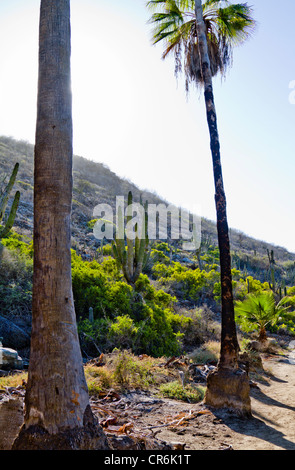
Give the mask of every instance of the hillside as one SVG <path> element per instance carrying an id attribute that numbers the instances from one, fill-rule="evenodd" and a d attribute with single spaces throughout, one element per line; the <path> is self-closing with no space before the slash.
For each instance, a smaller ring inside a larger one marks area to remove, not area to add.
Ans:
<path id="1" fill-rule="evenodd" d="M 214 413 L 203 407 L 207 373 L 217 366 L 220 348 L 220 280 L 216 231 L 215 224 L 203 218 L 202 225 L 203 246 L 200 253 L 183 252 L 180 241 L 174 244 L 172 263 L 164 243 L 155 243 L 151 253 L 150 264 L 138 281 L 134 289 L 126 283 L 107 246 L 102 256 L 88 223 L 93 217 L 93 207 L 99 203 L 109 203 L 114 207 L 116 195 L 126 195 L 131 189 L 135 200 L 144 199 L 157 204 L 163 201 L 157 195 L 142 191 L 130 182 L 122 179 L 102 164 L 75 156 L 72 222 L 72 246 L 81 257 L 72 252 L 72 282 L 79 337 L 92 408 L 111 439 L 118 433 L 121 442 L 123 427 L 131 442 L 139 436 L 140 440 L 154 428 L 161 442 L 176 442 L 177 449 L 199 450 L 294 449 L 292 402 L 294 383 L 292 372 L 294 341 L 294 311 L 279 318 L 279 323 L 267 331 L 271 338 L 264 355 L 255 350 L 255 330 L 249 332 L 244 322 L 238 324 L 239 341 L 242 347 L 240 357 L 242 366 L 249 369 L 251 400 L 253 419 L 244 420 L 222 410 Z M 0 173 L 9 175 L 16 160 L 21 164 L 15 189 L 21 190 L 21 201 L 13 231 L 1 242 L 6 248 L 2 250 L 0 262 L 0 343 L 17 351 L 24 369 L 28 367 L 30 355 L 32 285 L 33 266 L 31 241 L 33 225 L 33 145 L 0 136 Z M 295 304 L 294 273 L 295 255 L 286 250 L 251 238 L 235 230 L 231 230 L 234 298 L 242 300 L 250 293 L 269 291 L 270 274 L 267 250 L 274 252 L 275 262 L 276 288 L 285 287 L 293 311 Z M 19 364 L 0 364 L 0 405 L 14 394 L 22 407 L 25 394 L 26 371 L 18 370 Z M 2 426 L 6 433 L 9 424 L 13 433 L 22 422 L 8 409 L 9 417 L 3 413 Z M 266 368 L 270 365 L 275 367 L 275 375 Z"/>
<path id="2" fill-rule="evenodd" d="M 134 201 L 139 201 L 140 197 L 145 201 L 156 204 L 163 203 L 167 205 L 170 204 L 155 194 L 139 188 L 131 182 L 119 177 L 102 163 L 94 162 L 79 156 L 74 156 L 73 167 L 73 183 L 72 236 L 72 246 L 79 253 L 87 257 L 93 257 L 100 244 L 94 237 L 92 231 L 87 224 L 93 217 L 93 208 L 99 203 L 109 203 L 115 209 L 116 196 L 127 196 L 129 190 L 133 192 Z M 295 276 L 295 254 L 289 252 L 284 248 L 277 246 L 252 238 L 237 230 L 230 229 L 230 237 L 233 267 L 242 270 L 264 282 L 269 280 L 269 262 L 267 252 L 273 250 L 276 266 L 276 279 L 279 284 L 282 280 L 282 285 L 293 285 Z M 23 141 L 18 141 L 8 137 L 0 137 L 0 174 L 10 174 L 14 164 L 18 161 L 20 165 L 17 181 L 15 188 L 21 190 L 21 199 L 14 226 L 15 230 L 24 235 L 32 237 L 33 221 L 33 145 Z M 215 223 L 202 217 L 202 239 L 210 242 L 213 246 L 217 246 L 217 236 Z M 184 256 L 192 257 L 193 253 L 188 253 Z"/>

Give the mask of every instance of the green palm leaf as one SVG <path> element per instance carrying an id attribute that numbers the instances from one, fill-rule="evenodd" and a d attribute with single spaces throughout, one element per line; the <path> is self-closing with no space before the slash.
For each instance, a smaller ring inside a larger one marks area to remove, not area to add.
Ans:
<path id="1" fill-rule="evenodd" d="M 162 58 L 165 59 L 170 53 L 174 54 L 176 75 L 183 71 L 185 75 L 187 91 L 191 83 L 203 84 L 196 29 L 195 6 L 195 0 L 150 0 L 146 4 L 152 15 L 149 21 L 153 26 L 152 33 L 152 44 L 163 43 L 164 48 Z M 222 0 L 206 0 L 203 4 L 203 15 L 207 31 L 208 48 L 212 77 L 220 73 L 225 74 L 232 61 L 232 48 L 246 40 L 255 27 L 255 23 L 251 16 L 252 10 L 244 3 L 232 4 L 228 1 Z"/>
<path id="2" fill-rule="evenodd" d="M 265 329 L 269 324 L 274 325 L 279 319 L 281 317 L 285 315 L 289 309 L 287 297 L 283 298 L 280 302 L 276 303 L 273 292 L 266 291 L 258 294 L 249 294 L 244 301 L 236 301 L 235 310 L 236 319 L 239 323 L 245 325 L 250 324 L 260 330 Z"/>

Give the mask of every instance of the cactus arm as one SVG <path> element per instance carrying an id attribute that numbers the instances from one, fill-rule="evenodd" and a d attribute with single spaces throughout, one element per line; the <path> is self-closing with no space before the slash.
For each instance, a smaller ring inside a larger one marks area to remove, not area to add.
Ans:
<path id="1" fill-rule="evenodd" d="M 143 263 L 143 269 L 146 266 L 150 258 L 150 256 L 151 250 L 149 246 L 148 245 L 145 251 Z"/>
<path id="2" fill-rule="evenodd" d="M 10 212 L 8 219 L 5 225 L 0 231 L 0 239 L 6 237 L 13 225 L 18 207 L 19 203 L 20 196 L 20 192 L 18 190 L 15 195 L 14 199 Z"/>
<path id="3" fill-rule="evenodd" d="M 146 255 L 148 250 L 149 245 L 148 230 L 148 221 L 147 202 L 145 205 L 145 221 L 144 225 L 141 230 L 143 230 L 141 238 L 139 242 L 139 246 L 136 261 L 136 268 L 134 274 L 134 282 L 136 282 L 146 263 L 147 259 Z"/>
<path id="4" fill-rule="evenodd" d="M 132 279 L 134 271 L 134 247 L 133 240 L 131 240 L 127 235 L 127 264 L 130 278 Z M 127 220 L 127 224 L 132 218 L 132 210 L 130 211 L 129 207 L 132 207 L 133 198 L 132 197 L 132 193 L 133 192 L 129 191 L 128 195 L 128 199 Z"/>
<path id="5" fill-rule="evenodd" d="M 121 264 L 120 256 L 119 254 L 118 249 L 114 240 L 112 242 L 112 250 L 113 256 L 117 264 L 117 267 L 120 268 L 122 263 Z"/>
<path id="6" fill-rule="evenodd" d="M 11 191 L 15 182 L 19 167 L 19 163 L 16 163 L 15 165 L 8 184 L 7 185 L 2 195 L 1 194 L 0 205 L 0 224 L 3 219 Z"/>
<path id="7" fill-rule="evenodd" d="M 139 252 L 140 246 L 140 241 L 138 235 L 136 235 L 135 242 L 135 247 L 134 245 L 135 251 L 135 260 L 138 259 Z M 137 231 L 137 223 L 135 227 L 136 233 Z"/>

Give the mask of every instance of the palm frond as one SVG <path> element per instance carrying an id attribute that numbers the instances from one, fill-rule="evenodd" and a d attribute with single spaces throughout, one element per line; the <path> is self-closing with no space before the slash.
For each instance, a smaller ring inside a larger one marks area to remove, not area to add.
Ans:
<path id="1" fill-rule="evenodd" d="M 223 8 L 219 8 L 216 14 L 215 21 L 216 26 L 219 35 L 223 37 L 234 45 L 237 45 L 245 41 L 252 34 L 255 29 L 255 23 L 252 17 L 252 10 L 245 4 L 232 4 L 227 7 Z"/>
<path id="2" fill-rule="evenodd" d="M 156 44 L 161 42 L 165 45 L 162 57 L 164 60 L 169 54 L 174 53 L 175 59 L 175 69 L 176 75 L 184 71 L 187 91 L 191 83 L 202 85 L 203 79 L 202 75 L 196 27 L 195 10 L 195 0 L 149 0 L 146 5 L 153 13 L 149 21 L 153 25 L 152 34 L 152 43 Z M 203 15 L 206 27 L 208 48 L 212 77 L 220 73 L 224 76 L 228 68 L 232 63 L 232 48 L 246 39 L 254 29 L 255 23 L 252 17 L 252 9 L 245 4 L 232 4 L 227 0 L 205 0 L 203 4 Z"/>
<path id="3" fill-rule="evenodd" d="M 259 326 L 260 328 L 264 328 L 270 324 L 275 325 L 280 318 L 285 316 L 290 308 L 286 305 L 288 302 L 288 298 L 284 298 L 279 302 L 277 304 L 273 292 L 265 291 L 258 294 L 250 294 L 242 301 L 237 301 L 235 305 L 235 313 L 237 321 L 245 324 L 245 321 L 250 324 Z"/>

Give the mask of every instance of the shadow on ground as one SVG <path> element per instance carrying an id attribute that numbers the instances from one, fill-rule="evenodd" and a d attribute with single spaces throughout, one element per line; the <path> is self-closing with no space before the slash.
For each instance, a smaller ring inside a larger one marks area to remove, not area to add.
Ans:
<path id="1" fill-rule="evenodd" d="M 226 425 L 230 429 L 236 433 L 246 436 L 253 437 L 269 443 L 279 448 L 286 450 L 295 450 L 295 442 L 288 440 L 282 432 L 275 428 L 278 424 L 269 418 L 267 414 L 263 415 L 254 410 L 252 417 L 247 419 L 238 417 L 225 410 L 213 410 L 214 415 Z M 295 407 L 289 405 L 276 400 L 268 396 L 258 388 L 251 391 L 251 396 L 265 405 L 273 408 L 274 407 L 286 409 L 294 413 L 294 423 L 295 421 Z M 273 378 L 274 380 L 283 381 Z"/>

